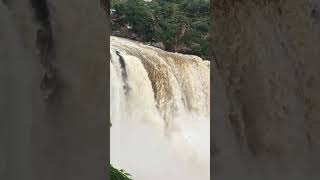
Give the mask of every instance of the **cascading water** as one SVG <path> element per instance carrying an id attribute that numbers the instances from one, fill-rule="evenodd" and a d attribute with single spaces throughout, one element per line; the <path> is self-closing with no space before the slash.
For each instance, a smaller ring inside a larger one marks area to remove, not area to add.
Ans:
<path id="1" fill-rule="evenodd" d="M 113 166 L 127 170 L 137 180 L 173 180 L 178 179 L 205 180 L 210 178 L 210 105 L 210 63 L 195 56 L 171 53 L 140 43 L 117 37 L 111 37 L 111 44 L 110 51 L 111 55 L 110 68 L 110 97 L 111 105 L 110 113 L 112 126 L 111 131 L 110 158 Z"/>

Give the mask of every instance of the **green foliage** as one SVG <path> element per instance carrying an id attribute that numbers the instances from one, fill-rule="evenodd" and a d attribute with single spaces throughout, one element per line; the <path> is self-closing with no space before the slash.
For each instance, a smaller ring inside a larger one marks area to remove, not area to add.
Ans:
<path id="1" fill-rule="evenodd" d="M 146 2 L 143 0 L 112 0 L 112 9 L 115 9 L 115 16 L 117 17 L 112 20 L 112 27 L 113 31 L 119 30 L 122 26 L 123 27 L 128 23 L 133 29 L 127 30 L 137 35 L 141 40 L 151 42 L 163 42 L 166 50 L 173 50 L 177 34 L 183 24 L 187 24 L 188 28 L 184 36 L 179 40 L 179 44 L 183 44 L 192 50 L 188 53 L 198 55 L 206 58 L 208 54 L 208 43 L 207 36 L 209 28 L 209 0 L 153 0 L 150 2 Z"/>
<path id="2" fill-rule="evenodd" d="M 110 176 L 111 180 L 132 180 L 131 175 L 127 173 L 123 170 L 121 170 L 123 169 L 119 170 L 115 168 L 110 164 Z"/>

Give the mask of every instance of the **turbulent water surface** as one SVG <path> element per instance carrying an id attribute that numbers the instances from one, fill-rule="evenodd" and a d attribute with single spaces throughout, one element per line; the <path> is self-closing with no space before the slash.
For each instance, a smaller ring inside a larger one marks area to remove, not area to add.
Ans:
<path id="1" fill-rule="evenodd" d="M 110 85 L 111 117 L 111 163 L 119 168 L 123 168 L 133 175 L 134 179 L 142 180 L 185 179 L 197 179 L 202 180 L 209 179 L 210 153 L 210 131 L 209 110 L 210 96 L 209 91 L 210 63 L 195 56 L 166 52 L 159 49 L 136 42 L 116 37 L 111 37 Z"/>

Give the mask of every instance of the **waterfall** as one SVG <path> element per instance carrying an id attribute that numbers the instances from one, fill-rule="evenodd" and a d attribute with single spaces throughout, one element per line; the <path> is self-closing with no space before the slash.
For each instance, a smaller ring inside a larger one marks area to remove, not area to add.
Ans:
<path id="1" fill-rule="evenodd" d="M 136 180 L 154 180 L 195 179 L 204 180 L 210 178 L 210 71 L 210 63 L 196 56 L 171 53 L 140 43 L 117 37 L 111 37 L 110 50 L 111 57 L 110 66 L 110 113 L 112 125 L 111 129 L 110 152 L 111 163 L 116 167 L 124 169 L 130 173 Z"/>

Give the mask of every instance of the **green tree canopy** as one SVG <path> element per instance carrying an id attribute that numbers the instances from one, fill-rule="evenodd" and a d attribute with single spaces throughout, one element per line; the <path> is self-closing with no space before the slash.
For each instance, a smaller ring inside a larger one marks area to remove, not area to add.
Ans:
<path id="1" fill-rule="evenodd" d="M 209 27 L 209 0 L 153 0 L 149 2 L 142 0 L 112 0 L 112 7 L 115 11 L 114 18 L 112 22 L 112 31 L 118 31 L 127 24 L 133 28 L 127 30 L 138 36 L 140 40 L 151 42 L 162 42 L 164 45 L 166 50 L 171 51 L 174 49 L 176 35 L 180 31 L 182 24 L 186 24 L 188 28 L 183 36 L 178 43 L 191 49 L 185 53 L 194 54 L 206 58 L 208 54 L 208 42 L 207 38 Z"/>

